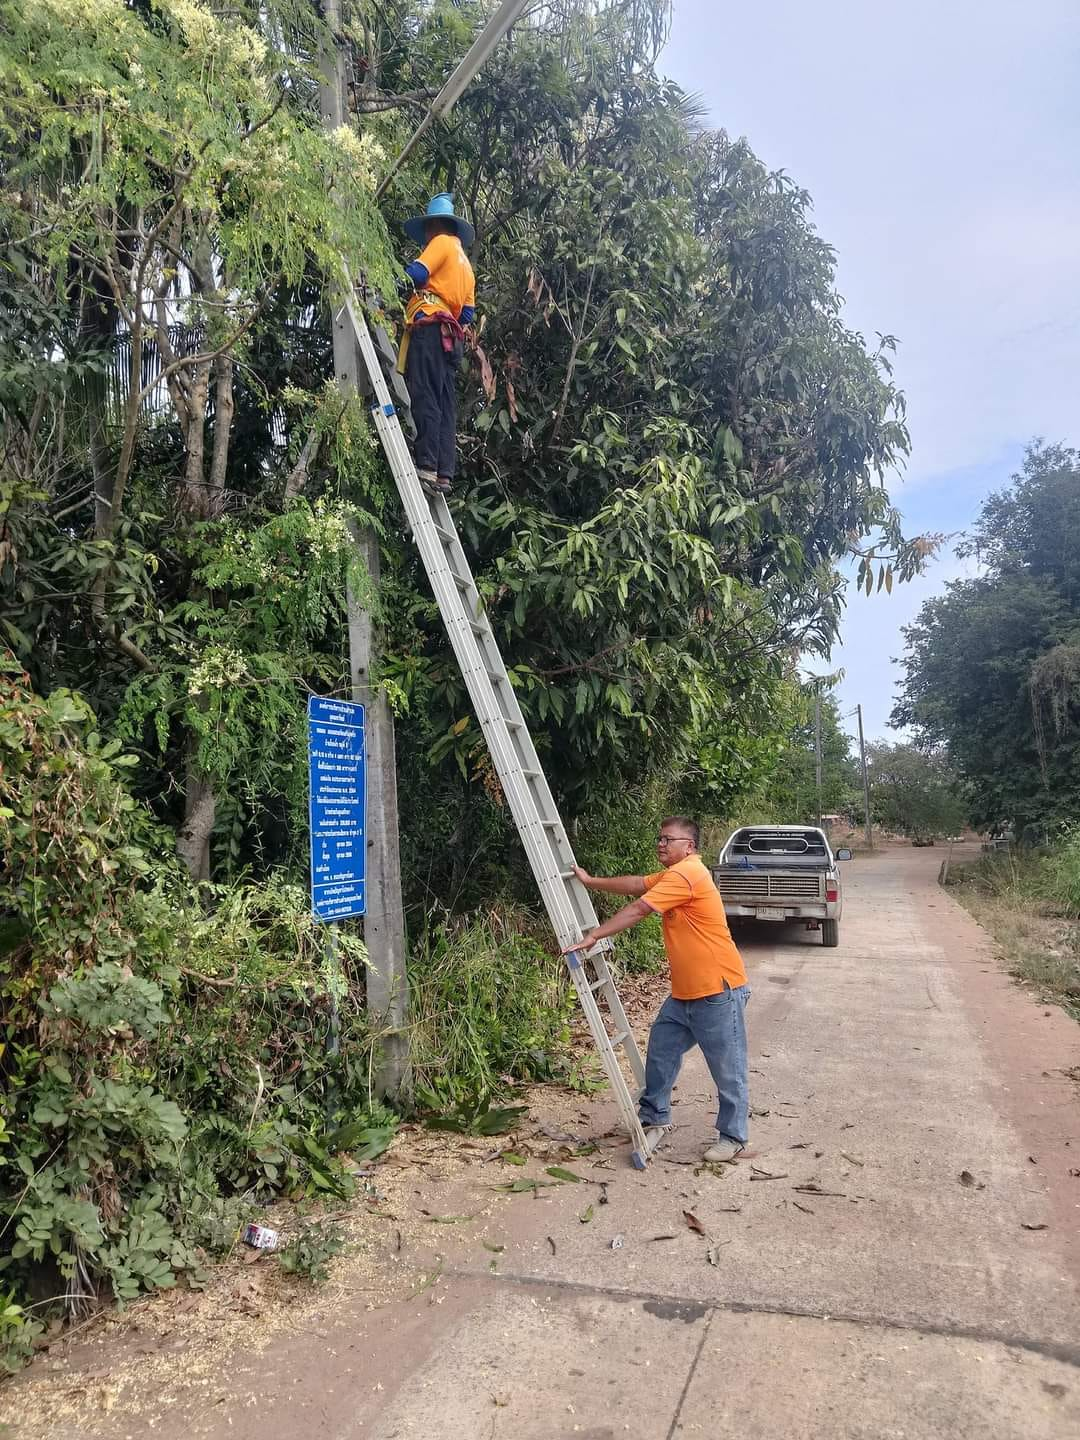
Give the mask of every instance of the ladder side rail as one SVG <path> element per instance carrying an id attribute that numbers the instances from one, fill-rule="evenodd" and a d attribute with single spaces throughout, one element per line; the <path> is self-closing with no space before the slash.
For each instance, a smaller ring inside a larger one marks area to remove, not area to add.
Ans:
<path id="1" fill-rule="evenodd" d="M 552 922 L 564 945 L 580 937 L 574 930 L 576 920 L 567 900 L 557 860 L 536 809 L 514 778 L 518 760 L 513 741 L 527 733 L 523 718 L 516 719 L 517 729 L 512 736 L 506 722 L 521 714 L 512 696 L 499 697 L 492 687 L 468 620 L 469 611 L 447 557 L 433 552 L 434 527 L 428 514 L 426 527 L 420 510 L 423 493 L 418 484 L 403 486 L 403 499 L 441 612 L 480 723 L 505 791 Z M 376 425 L 395 469 L 409 456 L 395 418 L 377 407 L 373 408 Z M 479 605 L 479 596 L 471 579 L 466 593 L 474 606 Z"/>
<path id="2" fill-rule="evenodd" d="M 575 906 L 565 876 L 573 862 L 573 851 L 545 780 L 541 794 L 534 793 L 524 771 L 541 778 L 542 768 L 488 620 L 462 546 L 456 538 L 449 555 L 436 527 L 457 535 L 444 499 L 436 509 L 437 523 L 418 483 L 401 485 L 402 499 L 471 698 L 532 865 L 533 871 L 560 942 L 567 945 L 597 921 L 590 901 L 579 898 Z M 395 471 L 407 475 L 414 468 L 390 401 L 372 408 L 376 424 Z M 482 624 L 490 643 L 483 649 L 469 622 L 472 617 Z M 378 363 L 369 341 L 373 363 Z"/>

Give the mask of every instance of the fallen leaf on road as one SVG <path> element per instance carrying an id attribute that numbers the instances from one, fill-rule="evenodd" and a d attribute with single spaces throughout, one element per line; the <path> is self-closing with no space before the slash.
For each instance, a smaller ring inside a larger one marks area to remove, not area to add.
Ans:
<path id="1" fill-rule="evenodd" d="M 841 1151 L 840 1154 L 843 1159 L 860 1168 L 864 1167 L 864 1162 L 846 1152 Z"/>
<path id="2" fill-rule="evenodd" d="M 751 1181 L 764 1181 L 784 1178 L 788 1178 L 787 1172 L 768 1172 L 752 1165 L 750 1177 Z"/>
<path id="3" fill-rule="evenodd" d="M 673 1240 L 677 1238 L 675 1234 L 669 1233 L 664 1233 L 649 1237 L 650 1241 L 662 1241 Z"/>
<path id="4" fill-rule="evenodd" d="M 505 1151 L 500 1154 L 500 1158 L 507 1163 L 518 1166 L 523 1166 L 527 1163 L 526 1158 L 515 1152 Z"/>
<path id="5" fill-rule="evenodd" d="M 561 1166 L 551 1166 L 546 1168 L 546 1173 L 561 1182 L 581 1183 L 583 1178 L 575 1173 Z"/>
<path id="6" fill-rule="evenodd" d="M 706 1233 L 705 1229 L 696 1215 L 689 1211 L 685 1210 L 682 1213 L 688 1226 L 693 1232 L 704 1236 Z"/>
<path id="7" fill-rule="evenodd" d="M 536 1192 L 539 1187 L 546 1187 L 552 1185 L 551 1181 L 529 1178 L 521 1178 L 508 1183 L 494 1186 L 495 1190 L 512 1193 Z"/>
<path id="8" fill-rule="evenodd" d="M 799 1142 L 790 1146 L 789 1148 L 796 1150 L 808 1148 L 810 1142 Z"/>
<path id="9" fill-rule="evenodd" d="M 796 1192 L 812 1194 L 820 1196 L 827 1196 L 845 1198 L 847 1192 L 837 1192 L 823 1189 L 815 1182 L 809 1182 L 797 1185 L 793 1188 Z"/>
<path id="10" fill-rule="evenodd" d="M 492 1253 L 499 1254 L 504 1252 L 505 1246 L 500 1244 L 496 1244 L 485 1239 L 482 1243 L 485 1249 Z"/>
<path id="11" fill-rule="evenodd" d="M 557 1254 L 556 1243 L 550 1235 L 546 1237 L 547 1242 L 550 1247 L 553 1257 Z"/>
<path id="12" fill-rule="evenodd" d="M 600 1182 L 599 1188 L 600 1188 L 599 1204 L 604 1205 L 609 1204 L 609 1199 L 607 1193 L 607 1182 Z"/>
<path id="13" fill-rule="evenodd" d="M 794 1207 L 804 1213 L 811 1214 L 816 1213 L 810 1208 L 793 1201 Z"/>
<path id="14" fill-rule="evenodd" d="M 973 1174 L 967 1170 L 963 1170 L 959 1176 L 959 1183 L 966 1188 L 975 1188 L 980 1190 L 986 1187 L 983 1182 L 977 1182 Z"/>
<path id="15" fill-rule="evenodd" d="M 708 1247 L 706 1254 L 706 1258 L 708 1263 L 713 1266 L 719 1266 L 720 1262 L 720 1251 L 724 1246 L 733 1243 L 729 1240 L 716 1243 Z"/>
<path id="16" fill-rule="evenodd" d="M 428 1223 L 447 1224 L 463 1223 L 472 1220 L 476 1216 L 472 1214 L 454 1215 L 436 1215 L 426 1211 L 421 1211 L 426 1216 Z"/>
<path id="17" fill-rule="evenodd" d="M 578 1217 L 580 1223 L 587 1224 L 591 1222 L 594 1217 L 594 1208 L 590 1203 L 586 1208 Z"/>
<path id="18" fill-rule="evenodd" d="M 1021 1228 L 1030 1231 L 1042 1231 L 1047 1229 L 1048 1227 L 1046 1223 L 1035 1223 L 1021 1222 Z"/>

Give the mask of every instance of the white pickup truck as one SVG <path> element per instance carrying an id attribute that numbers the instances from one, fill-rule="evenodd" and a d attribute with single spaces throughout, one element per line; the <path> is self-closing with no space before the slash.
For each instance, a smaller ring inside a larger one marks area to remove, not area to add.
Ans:
<path id="1" fill-rule="evenodd" d="M 851 859 L 851 850 L 842 848 L 833 853 L 825 832 L 817 827 L 764 825 L 740 827 L 728 839 L 712 872 L 729 918 L 779 922 L 804 922 L 810 930 L 820 928 L 824 947 L 836 947 L 839 941 L 839 923 L 842 911 L 842 891 L 837 862 Z"/>

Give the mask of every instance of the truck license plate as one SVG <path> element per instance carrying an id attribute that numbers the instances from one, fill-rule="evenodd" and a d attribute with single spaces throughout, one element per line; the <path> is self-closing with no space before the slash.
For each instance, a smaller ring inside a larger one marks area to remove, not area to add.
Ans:
<path id="1" fill-rule="evenodd" d="M 756 914 L 756 918 L 763 920 L 783 920 L 785 917 L 785 912 L 783 908 L 775 907 L 762 907 L 757 909 Z"/>

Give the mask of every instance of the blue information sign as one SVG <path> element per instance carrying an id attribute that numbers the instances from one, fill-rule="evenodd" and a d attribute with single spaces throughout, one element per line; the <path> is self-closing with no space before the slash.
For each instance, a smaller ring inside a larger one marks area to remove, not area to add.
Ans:
<path id="1" fill-rule="evenodd" d="M 363 705 L 309 696 L 308 707 L 309 765 L 309 800 L 312 906 L 315 917 L 326 922 L 365 913 L 366 837 L 366 776 L 365 711 Z"/>

